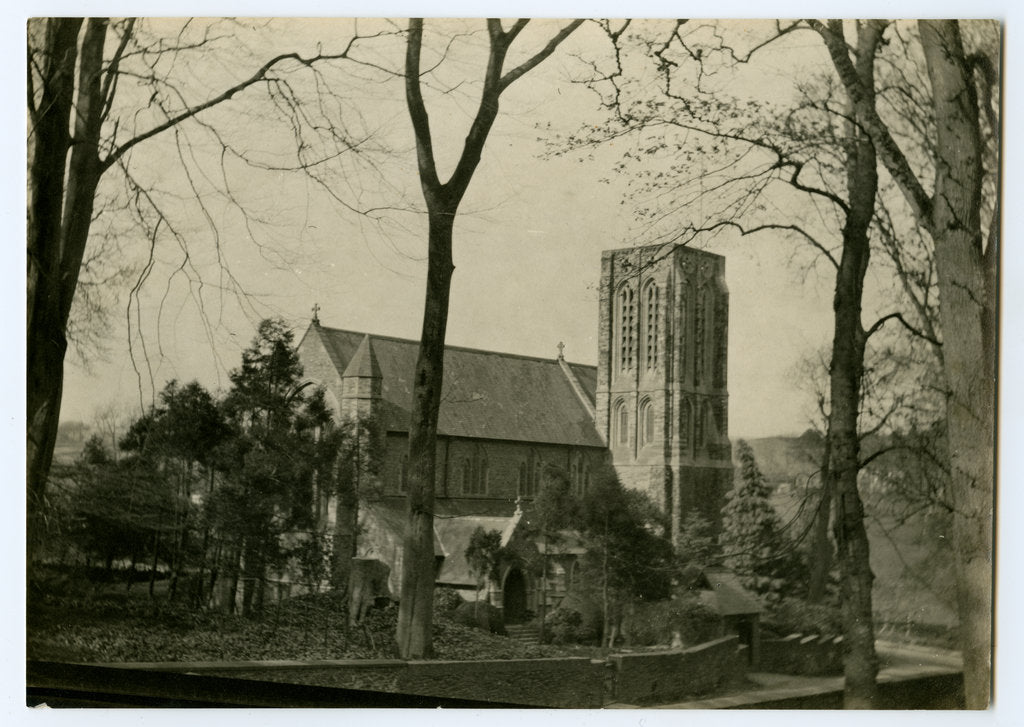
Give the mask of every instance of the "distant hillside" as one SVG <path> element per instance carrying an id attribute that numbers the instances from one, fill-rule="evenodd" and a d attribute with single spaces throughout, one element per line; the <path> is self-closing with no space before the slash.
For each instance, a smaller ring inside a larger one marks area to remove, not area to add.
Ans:
<path id="1" fill-rule="evenodd" d="M 819 470 L 822 453 L 823 439 L 814 432 L 809 430 L 799 437 L 769 437 L 746 440 L 753 451 L 759 467 L 771 485 L 788 484 L 804 484 L 807 478 Z"/>
<path id="2" fill-rule="evenodd" d="M 76 461 L 91 433 L 90 427 L 79 421 L 64 421 L 59 424 L 54 450 L 54 461 L 58 463 L 69 464 Z"/>
<path id="3" fill-rule="evenodd" d="M 943 518 L 929 515 L 927 510 L 908 516 L 892 506 L 898 494 L 872 489 L 867 481 L 861 483 L 861 493 L 865 506 L 872 570 L 875 576 L 873 594 L 877 628 L 883 637 L 890 637 L 898 631 L 908 638 L 912 630 L 943 630 L 955 626 L 954 578 Z M 801 501 L 808 478 L 819 470 L 823 443 L 822 437 L 810 431 L 798 437 L 770 437 L 748 440 L 760 469 L 774 489 L 772 504 L 786 523 L 797 517 L 799 510 L 808 506 Z"/>

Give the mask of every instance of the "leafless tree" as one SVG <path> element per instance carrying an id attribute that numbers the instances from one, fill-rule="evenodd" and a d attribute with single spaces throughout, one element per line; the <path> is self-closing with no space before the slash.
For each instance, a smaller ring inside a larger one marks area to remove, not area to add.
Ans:
<path id="1" fill-rule="evenodd" d="M 930 110 L 934 118 L 931 158 L 914 161 L 894 134 L 893 123 L 882 116 L 874 101 L 875 90 L 852 72 L 840 21 L 811 22 L 825 43 L 840 78 L 857 111 L 858 120 L 875 145 L 879 158 L 900 188 L 917 221 L 933 240 L 940 298 L 951 476 L 954 544 L 958 568 L 958 596 L 967 706 L 975 709 L 986 708 L 990 698 L 991 676 L 995 406 L 997 293 L 997 263 L 999 251 L 999 85 L 997 45 L 971 52 L 966 48 L 961 21 L 919 21 L 918 32 L 930 84 Z M 986 189 L 992 202 L 985 206 Z"/>
<path id="2" fill-rule="evenodd" d="M 220 52 L 237 58 L 238 45 L 230 33 L 218 31 L 216 23 L 184 23 L 175 34 L 150 34 L 141 19 L 53 18 L 30 21 L 28 28 L 28 130 L 27 291 L 27 484 L 30 512 L 43 501 L 56 433 L 63 387 L 63 368 L 73 305 L 96 306 L 100 302 L 80 293 L 83 280 L 90 281 L 89 268 L 103 267 L 96 240 L 90 241 L 97 219 L 104 219 L 117 206 L 98 202 L 101 181 L 120 173 L 127 206 L 134 211 L 151 245 L 165 232 L 185 246 L 185 241 L 150 189 L 136 181 L 133 171 L 134 155 L 158 138 L 173 136 L 181 149 L 184 129 L 190 124 L 202 126 L 204 116 L 253 89 L 265 90 L 271 102 L 301 121 L 288 75 L 312 71 L 319 63 L 348 60 L 359 37 L 355 34 L 337 53 L 306 56 L 288 52 L 254 63 L 248 76 L 236 75 L 214 91 L 195 80 L 214 67 L 222 68 Z M 310 143 L 296 125 L 298 168 L 316 167 L 315 151 L 325 150 Z M 175 82 L 174 73 L 181 68 L 190 72 L 196 92 Z M 347 143 L 337 126 L 315 126 L 343 147 Z M 152 250 L 132 291 L 135 295 L 153 265 Z M 116 265 L 104 268 L 99 277 L 123 269 Z M 222 157 L 232 157 L 234 150 L 225 142 Z"/>
<path id="3" fill-rule="evenodd" d="M 448 315 L 450 284 L 453 271 L 452 240 L 457 211 L 480 161 L 489 134 L 499 112 L 499 100 L 506 89 L 546 59 L 583 21 L 572 21 L 553 34 L 541 48 L 516 65 L 506 69 L 506 59 L 514 42 L 530 21 L 517 19 L 507 31 L 499 19 L 489 19 L 486 24 L 489 46 L 479 103 L 453 172 L 445 182 L 440 177 L 428 112 L 422 91 L 426 72 L 421 66 L 424 22 L 418 18 L 409 22 L 405 68 L 406 100 L 415 135 L 419 179 L 427 210 L 428 236 L 428 262 L 424 317 L 413 383 L 413 399 L 409 430 L 408 523 L 404 542 L 400 608 L 397 632 L 398 649 L 402 658 L 422 658 L 430 652 L 434 568 L 433 525 L 436 435 L 443 376 L 444 342 Z"/>
<path id="4" fill-rule="evenodd" d="M 595 84 L 616 119 L 607 129 L 571 140 L 580 145 L 625 135 L 640 136 L 641 188 L 647 196 L 639 214 L 651 222 L 654 235 L 668 245 L 685 244 L 728 227 L 744 235 L 767 232 L 791 236 L 810 244 L 835 271 L 833 343 L 829 366 L 828 418 L 818 535 L 824 535 L 831 499 L 835 512 L 833 532 L 838 551 L 848 656 L 845 663 L 847 707 L 870 707 L 875 704 L 877 664 L 872 623 L 872 581 L 863 503 L 858 488 L 858 473 L 878 452 L 861 453 L 863 442 L 891 422 L 904 397 L 874 397 L 883 408 L 870 418 L 863 405 L 867 386 L 880 380 L 865 376 L 865 356 L 870 339 L 891 322 L 938 347 L 938 340 L 928 312 L 927 281 L 922 288 L 909 278 L 907 260 L 895 242 L 891 222 L 881 205 L 876 146 L 859 119 L 863 109 L 831 78 L 811 86 L 807 79 L 793 79 L 804 100 L 786 109 L 760 101 L 741 102 L 727 97 L 728 84 L 720 79 L 734 66 L 754 62 L 760 52 L 789 34 L 808 31 L 804 22 L 779 23 L 741 51 L 717 24 L 675 21 L 669 31 L 639 36 L 661 77 L 660 94 L 651 98 L 649 82 L 641 84 L 638 96 L 621 52 L 611 70 L 595 74 Z M 863 291 L 874 238 L 899 270 L 911 306 L 888 313 L 866 327 L 862 321 Z M 857 22 L 843 45 L 852 74 L 875 94 L 875 62 L 888 24 L 883 22 Z M 606 32 L 618 48 L 625 27 L 605 23 Z M 661 155 L 673 160 L 666 168 L 650 162 Z M 803 213 L 794 213 L 793 204 L 802 198 Z M 679 226 L 676 211 L 690 221 Z M 917 326 L 909 321 L 924 316 Z"/>

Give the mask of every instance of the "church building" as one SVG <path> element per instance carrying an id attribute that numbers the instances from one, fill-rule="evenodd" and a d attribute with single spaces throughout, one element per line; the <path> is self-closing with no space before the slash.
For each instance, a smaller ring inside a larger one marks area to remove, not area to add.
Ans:
<path id="1" fill-rule="evenodd" d="M 727 422 L 727 346 L 728 300 L 723 256 L 684 247 L 651 246 L 604 251 L 601 261 L 597 367 L 569 362 L 561 355 L 541 358 L 447 346 L 438 426 L 436 491 L 438 583 L 468 588 L 463 541 L 479 523 L 500 532 L 509 540 L 538 490 L 545 467 L 553 464 L 565 472 L 576 494 L 584 493 L 599 470 L 611 463 L 625 486 L 645 491 L 670 514 L 674 542 L 685 516 L 693 510 L 715 523 L 733 478 Z M 407 439 L 417 341 L 326 327 L 315 317 L 297 347 L 307 380 L 324 387 L 327 401 L 338 417 L 372 416 L 379 422 L 383 440 L 378 502 L 361 514 L 364 536 L 359 556 L 380 558 L 395 571 L 399 569 L 407 476 Z M 532 578 L 509 567 L 495 590 L 506 611 L 533 610 L 538 594 Z M 563 580 L 552 592 L 570 587 L 572 557 L 552 564 Z"/>

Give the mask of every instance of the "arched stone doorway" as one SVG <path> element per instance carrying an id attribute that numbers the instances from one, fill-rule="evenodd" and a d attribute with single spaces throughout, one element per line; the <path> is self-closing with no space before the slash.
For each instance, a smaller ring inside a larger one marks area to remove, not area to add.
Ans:
<path id="1" fill-rule="evenodd" d="M 521 623 L 527 620 L 527 591 L 525 575 L 518 567 L 512 567 L 506 575 L 503 590 L 503 610 L 505 623 Z"/>

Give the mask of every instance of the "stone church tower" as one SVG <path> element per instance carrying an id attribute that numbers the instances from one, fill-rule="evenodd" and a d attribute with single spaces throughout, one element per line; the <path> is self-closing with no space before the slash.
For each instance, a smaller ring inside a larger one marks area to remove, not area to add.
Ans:
<path id="1" fill-rule="evenodd" d="M 602 254 L 595 419 L 598 431 L 607 443 L 616 470 L 625 486 L 645 491 L 670 514 L 673 543 L 678 543 L 681 522 L 694 511 L 719 527 L 724 496 L 732 484 L 731 446 L 728 437 L 727 349 L 728 301 L 724 257 L 695 249 L 657 245 L 606 251 Z"/>

